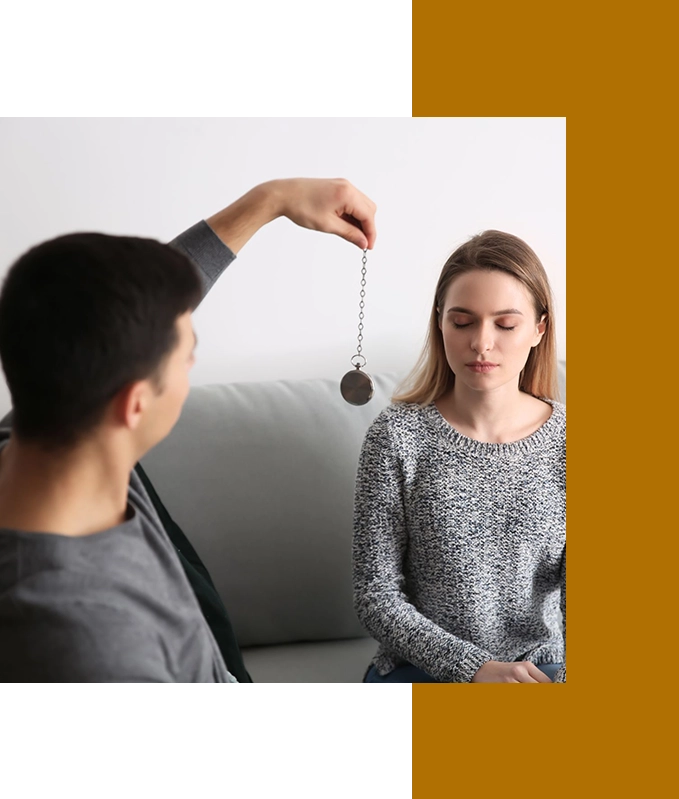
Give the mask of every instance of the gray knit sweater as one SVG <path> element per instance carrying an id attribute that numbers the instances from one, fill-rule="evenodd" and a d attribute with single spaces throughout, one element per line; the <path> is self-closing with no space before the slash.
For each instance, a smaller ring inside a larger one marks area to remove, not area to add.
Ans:
<path id="1" fill-rule="evenodd" d="M 521 441 L 505 444 L 481 443 L 459 433 L 442 417 L 435 405 L 393 403 L 376 418 L 365 436 L 357 477 L 354 526 L 354 602 L 360 621 L 381 646 L 372 664 L 384 675 L 406 660 L 442 682 L 468 682 L 487 660 L 509 661 L 528 660 L 536 664 L 565 661 L 565 406 L 552 400 L 553 413 L 540 429 Z M 565 682 L 565 665 L 554 680 Z"/>

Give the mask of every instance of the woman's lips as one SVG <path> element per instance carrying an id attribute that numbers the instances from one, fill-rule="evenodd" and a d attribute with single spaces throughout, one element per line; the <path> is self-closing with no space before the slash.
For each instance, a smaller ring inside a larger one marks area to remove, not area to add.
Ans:
<path id="1" fill-rule="evenodd" d="M 491 371 L 495 368 L 497 368 L 498 364 L 487 362 L 471 362 L 466 364 L 467 368 L 475 372 L 480 373 L 486 373 Z"/>

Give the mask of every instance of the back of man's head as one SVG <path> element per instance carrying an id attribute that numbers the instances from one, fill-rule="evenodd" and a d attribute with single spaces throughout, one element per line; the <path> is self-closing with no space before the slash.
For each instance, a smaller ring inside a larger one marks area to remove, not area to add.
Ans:
<path id="1" fill-rule="evenodd" d="M 110 401 L 130 382 L 149 378 L 157 383 L 165 360 L 177 345 L 176 319 L 196 307 L 201 298 L 201 283 L 197 272 L 186 256 L 155 240 L 88 233 L 66 235 L 36 246 L 19 258 L 9 271 L 0 294 L 0 357 L 14 407 L 13 431 L 19 440 L 38 444 L 46 448 L 70 447 L 99 424 Z"/>

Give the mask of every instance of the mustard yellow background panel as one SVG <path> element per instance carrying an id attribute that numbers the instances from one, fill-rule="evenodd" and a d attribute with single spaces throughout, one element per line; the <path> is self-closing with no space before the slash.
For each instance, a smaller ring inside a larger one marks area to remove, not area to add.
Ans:
<path id="1" fill-rule="evenodd" d="M 413 685 L 413 796 L 417 799 L 443 796 L 545 793 L 552 798 L 596 791 L 596 795 L 666 796 L 670 790 L 668 749 L 673 745 L 676 587 L 676 350 L 676 153 L 677 145 L 674 23 L 662 5 L 507 3 L 462 4 L 413 2 L 413 116 L 484 117 L 566 117 L 567 122 L 568 556 L 568 684 L 541 687 L 501 685 Z"/>

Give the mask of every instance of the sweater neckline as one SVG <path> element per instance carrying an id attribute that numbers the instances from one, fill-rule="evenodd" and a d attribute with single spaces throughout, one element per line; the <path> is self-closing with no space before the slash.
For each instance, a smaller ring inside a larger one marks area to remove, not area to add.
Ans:
<path id="1" fill-rule="evenodd" d="M 444 418 L 434 402 L 424 408 L 430 422 L 436 430 L 457 447 L 476 454 L 506 454 L 531 452 L 547 444 L 553 437 L 563 418 L 563 406 L 556 401 L 545 397 L 539 398 L 552 406 L 552 412 L 549 418 L 535 431 L 526 437 L 516 441 L 503 443 L 483 442 L 471 438 L 461 433 L 449 422 Z"/>

